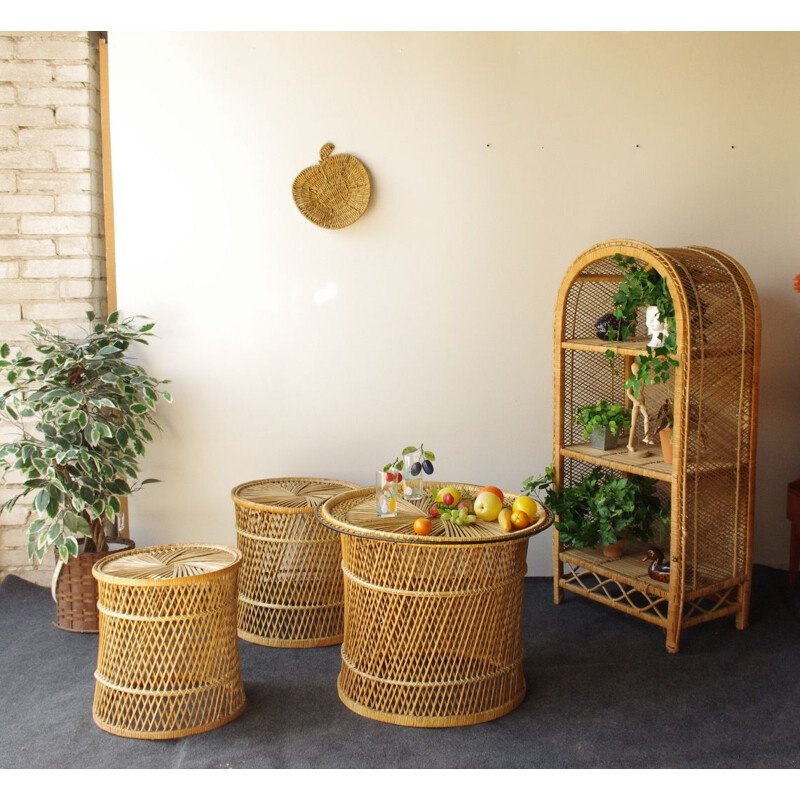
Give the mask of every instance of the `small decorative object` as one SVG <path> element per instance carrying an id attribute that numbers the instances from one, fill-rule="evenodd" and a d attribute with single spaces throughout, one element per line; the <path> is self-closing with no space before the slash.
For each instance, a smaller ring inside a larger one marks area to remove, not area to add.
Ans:
<path id="1" fill-rule="evenodd" d="M 669 334 L 669 326 L 667 322 L 661 320 L 658 307 L 654 305 L 646 306 L 646 324 L 648 333 L 651 337 L 647 347 L 656 348 L 663 347 Z"/>
<path id="2" fill-rule="evenodd" d="M 644 442 L 651 445 L 656 444 L 656 435 L 658 435 L 662 450 L 663 459 L 666 464 L 672 464 L 672 440 L 673 412 L 670 400 L 667 398 L 657 412 L 656 418 L 644 439 Z"/>
<path id="3" fill-rule="evenodd" d="M 650 565 L 648 569 L 648 575 L 655 580 L 662 582 L 669 582 L 670 576 L 670 564 L 664 564 L 664 554 L 659 548 L 649 548 L 641 562 L 651 561 Z"/>
<path id="4" fill-rule="evenodd" d="M 626 396 L 630 399 L 632 404 L 630 428 L 627 449 L 631 455 L 644 458 L 652 454 L 647 450 L 637 450 L 635 443 L 635 436 L 638 417 L 641 412 L 643 419 L 643 425 L 646 433 L 649 428 L 649 416 L 644 400 L 644 383 L 638 380 L 641 368 L 638 362 L 634 360 L 631 364 L 631 374 L 635 382 L 633 387 L 629 386 L 626 391 Z"/>
<path id="5" fill-rule="evenodd" d="M 402 473 L 392 470 L 376 470 L 376 514 L 380 517 L 393 517 L 397 515 L 397 502 L 402 484 Z"/>
<path id="6" fill-rule="evenodd" d="M 401 456 L 402 461 L 403 495 L 406 499 L 415 500 L 423 497 L 423 483 L 424 475 L 431 475 L 434 470 L 433 462 L 436 455 L 431 451 L 424 450 L 424 444 L 417 446 L 409 446 L 403 449 Z M 398 464 L 399 459 L 393 463 Z"/>
<path id="7" fill-rule="evenodd" d="M 617 318 L 613 312 L 609 312 L 598 319 L 595 323 L 595 328 L 598 338 L 605 341 L 610 340 L 616 341 L 620 339 L 620 331 L 623 326 L 623 321 Z M 635 328 L 635 321 L 632 326 Z"/>
<path id="8" fill-rule="evenodd" d="M 604 451 L 614 449 L 617 445 L 620 432 L 629 418 L 621 403 L 610 403 L 602 399 L 598 403 L 580 407 L 576 410 L 573 420 L 576 424 L 582 425 L 584 429 L 584 435 L 588 437 L 593 448 Z"/>
<path id="9" fill-rule="evenodd" d="M 301 213 L 314 224 L 327 229 L 339 229 L 350 225 L 362 216 L 370 200 L 370 180 L 367 170 L 357 158 L 349 154 L 331 155 L 335 145 L 328 143 L 321 148 L 319 164 L 306 168 L 295 179 L 292 189 L 294 201 Z"/>

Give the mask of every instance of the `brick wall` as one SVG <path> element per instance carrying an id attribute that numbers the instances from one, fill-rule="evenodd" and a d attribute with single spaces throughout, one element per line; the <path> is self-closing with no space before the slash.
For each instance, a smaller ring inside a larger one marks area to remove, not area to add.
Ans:
<path id="1" fill-rule="evenodd" d="M 69 336 L 78 334 L 88 309 L 100 314 L 105 312 L 105 281 L 97 35 L 91 32 L 0 32 L 0 342 L 23 345 L 25 335 L 34 320 Z M 12 513 L 0 515 L 0 577 L 11 572 L 40 583 L 50 583 L 52 561 L 35 570 L 27 561 L 25 530 L 30 508 L 18 505 Z M 11 475 L 8 482 L 0 485 L 0 502 L 17 492 Z M 0 427 L 0 436 L 8 436 L 10 430 Z"/>

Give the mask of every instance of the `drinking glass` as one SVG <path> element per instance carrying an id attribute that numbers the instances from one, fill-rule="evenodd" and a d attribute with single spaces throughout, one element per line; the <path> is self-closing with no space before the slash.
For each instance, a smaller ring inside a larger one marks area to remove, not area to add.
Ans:
<path id="1" fill-rule="evenodd" d="M 421 499 L 423 496 L 423 480 L 424 474 L 421 469 L 415 477 L 411 471 L 411 467 L 416 463 L 421 462 L 423 455 L 421 450 L 417 450 L 403 455 L 403 495 L 406 499 L 413 500 Z"/>
<path id="2" fill-rule="evenodd" d="M 398 480 L 399 476 L 397 472 L 386 472 L 382 470 L 376 470 L 376 514 L 380 517 L 391 517 L 397 515 L 397 501 L 403 480 Z"/>

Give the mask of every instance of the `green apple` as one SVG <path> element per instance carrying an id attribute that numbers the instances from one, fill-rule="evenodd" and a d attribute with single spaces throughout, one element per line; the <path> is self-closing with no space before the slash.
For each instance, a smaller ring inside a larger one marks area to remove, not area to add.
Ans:
<path id="1" fill-rule="evenodd" d="M 504 503 L 494 492 L 482 491 L 476 497 L 474 501 L 474 514 L 480 519 L 484 521 L 493 521 L 497 520 Z"/>

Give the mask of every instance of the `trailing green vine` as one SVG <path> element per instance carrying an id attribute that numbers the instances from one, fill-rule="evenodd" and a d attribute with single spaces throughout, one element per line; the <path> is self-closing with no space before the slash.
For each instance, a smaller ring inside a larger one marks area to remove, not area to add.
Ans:
<path id="1" fill-rule="evenodd" d="M 658 310 L 660 320 L 666 323 L 668 334 L 660 347 L 647 347 L 645 352 L 634 359 L 640 368 L 627 376 L 625 388 L 639 398 L 643 386 L 667 382 L 672 370 L 678 363 L 674 356 L 676 349 L 676 332 L 674 304 L 663 276 L 656 269 L 644 269 L 638 265 L 635 258 L 617 253 L 612 255 L 617 267 L 623 274 L 621 282 L 613 297 L 614 306 L 613 315 L 620 322 L 619 329 L 609 326 L 609 339 L 624 341 L 634 335 L 638 307 L 655 306 Z M 614 369 L 615 352 L 608 349 L 606 356 Z"/>

